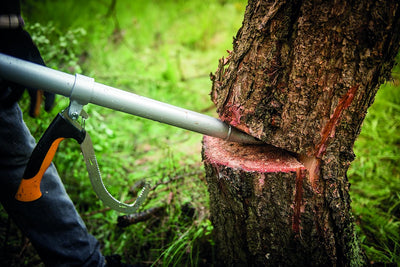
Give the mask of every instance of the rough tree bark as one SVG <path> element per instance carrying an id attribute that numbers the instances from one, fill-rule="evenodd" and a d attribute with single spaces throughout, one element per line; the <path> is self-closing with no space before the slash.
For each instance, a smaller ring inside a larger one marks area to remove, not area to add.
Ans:
<path id="1" fill-rule="evenodd" d="M 287 265 L 344 266 L 360 264 L 362 260 L 355 236 L 350 204 L 349 185 L 346 173 L 354 156 L 352 148 L 359 133 L 368 108 L 372 103 L 380 84 L 389 77 L 400 43 L 400 5 L 397 0 L 311 1 L 271 1 L 249 0 L 242 26 L 233 42 L 233 49 L 227 58 L 221 58 L 217 71 L 210 76 L 213 82 L 211 96 L 221 119 L 279 149 L 287 151 L 300 165 L 287 172 L 260 167 L 268 162 L 253 162 L 261 168 L 249 170 L 241 163 L 235 165 L 222 159 L 234 155 L 240 155 L 248 160 L 246 155 L 257 153 L 262 159 L 264 151 L 257 151 L 241 154 L 239 150 L 248 151 L 249 146 L 236 147 L 236 152 L 226 148 L 231 145 L 205 137 L 203 148 L 203 155 L 211 200 L 211 215 L 215 230 L 218 258 L 228 265 Z M 214 145 L 224 152 L 215 158 Z"/>

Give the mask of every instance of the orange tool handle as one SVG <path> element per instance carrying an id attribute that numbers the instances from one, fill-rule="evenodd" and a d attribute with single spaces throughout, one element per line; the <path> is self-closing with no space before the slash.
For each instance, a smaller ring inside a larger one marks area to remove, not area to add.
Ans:
<path id="1" fill-rule="evenodd" d="M 58 114 L 52 122 L 39 141 L 32 153 L 27 165 L 22 179 L 15 197 L 18 201 L 29 202 L 39 199 L 42 195 L 40 188 L 41 181 L 45 172 L 50 165 L 52 161 L 60 142 L 66 138 L 74 138 L 80 144 L 82 143 L 86 135 L 85 129 L 79 129 L 75 126 L 61 114 Z"/>

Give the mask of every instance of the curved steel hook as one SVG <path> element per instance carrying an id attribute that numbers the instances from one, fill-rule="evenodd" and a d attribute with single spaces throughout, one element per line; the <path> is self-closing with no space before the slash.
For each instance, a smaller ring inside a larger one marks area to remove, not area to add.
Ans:
<path id="1" fill-rule="evenodd" d="M 93 189 L 99 198 L 105 204 L 111 208 L 117 211 L 125 213 L 133 213 L 142 205 L 146 198 L 149 192 L 150 188 L 149 184 L 146 183 L 134 203 L 128 204 L 121 202 L 113 197 L 108 191 L 105 186 L 103 182 L 94 151 L 92 142 L 90 137 L 86 131 L 86 136 L 84 140 L 81 144 L 81 148 Z"/>

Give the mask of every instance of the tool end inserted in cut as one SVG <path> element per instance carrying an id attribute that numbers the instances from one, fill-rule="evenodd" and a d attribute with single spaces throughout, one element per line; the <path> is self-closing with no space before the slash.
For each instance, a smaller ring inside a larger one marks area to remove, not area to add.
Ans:
<path id="1" fill-rule="evenodd" d="M 225 140 L 244 144 L 259 145 L 261 145 L 265 143 L 258 139 L 256 139 L 256 138 L 235 128 L 230 125 L 229 124 L 229 129 L 227 137 Z"/>

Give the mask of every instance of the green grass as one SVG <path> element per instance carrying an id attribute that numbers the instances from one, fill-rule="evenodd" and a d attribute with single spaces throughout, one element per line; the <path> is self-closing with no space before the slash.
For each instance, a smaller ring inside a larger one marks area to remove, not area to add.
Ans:
<path id="1" fill-rule="evenodd" d="M 357 229 L 364 248 L 371 261 L 376 262 L 395 263 L 400 265 L 400 131 L 400 93 L 399 80 L 382 86 L 376 97 L 375 103 L 371 107 L 363 125 L 362 132 L 355 145 L 355 152 L 357 156 L 349 172 L 349 178 L 352 185 L 351 190 L 352 204 L 357 223 Z M 400 70 L 395 69 L 396 74 Z"/>
<path id="2" fill-rule="evenodd" d="M 26 14 L 32 22 L 30 28 L 41 45 L 43 57 L 49 59 L 64 47 L 56 46 L 62 42 L 60 32 L 71 32 L 67 59 L 61 58 L 62 66 L 52 66 L 68 72 L 81 72 L 99 82 L 144 96 L 196 111 L 210 110 L 211 102 L 208 95 L 211 88 L 209 73 L 216 70 L 219 58 L 227 54 L 226 49 L 231 49 L 233 37 L 240 26 L 245 6 L 244 1 L 226 1 L 222 3 L 215 1 L 118 1 L 115 16 L 107 16 L 109 2 L 91 2 L 83 5 L 78 1 L 45 1 L 34 5 L 38 12 L 32 13 L 27 9 Z M 86 123 L 86 129 L 91 136 L 105 184 L 114 196 L 123 201 L 131 199 L 130 187 L 138 181 L 145 180 L 153 184 L 164 182 L 151 192 L 141 211 L 154 207 L 165 207 L 164 212 L 146 221 L 121 229 L 115 225 L 119 214 L 113 211 L 104 211 L 105 207 L 96 197 L 92 190 L 78 146 L 74 140 L 63 141 L 54 160 L 68 192 L 88 227 L 89 231 L 100 240 L 104 255 L 120 253 L 125 261 L 167 266 L 182 265 L 196 266 L 210 259 L 212 254 L 211 225 L 208 212 L 208 198 L 201 160 L 201 135 L 89 104 L 85 109 L 90 116 Z M 43 114 L 40 120 L 25 119 L 37 139 L 57 112 L 68 105 L 68 101 L 59 97 L 56 110 L 49 114 Z M 35 28 L 36 22 L 41 24 L 41 29 Z M 44 37 L 49 30 L 51 36 Z M 65 15 L 66 8 L 69 14 Z"/>
<path id="3" fill-rule="evenodd" d="M 211 84 L 208 75 L 216 70 L 219 58 L 227 55 L 226 49 L 232 49 L 232 39 L 241 25 L 246 0 L 218 1 L 144 1 L 118 0 L 114 15 L 107 16 L 111 1 L 72 1 L 35 1 L 24 5 L 25 17 L 33 34 L 37 36 L 43 55 L 50 66 L 69 72 L 81 72 L 85 75 L 93 77 L 99 82 L 189 109 L 213 115 L 209 95 Z M 212 260 L 212 241 L 210 237 L 212 227 L 208 218 L 208 198 L 200 156 L 201 144 L 201 135 L 92 105 L 85 107 L 90 116 L 86 123 L 86 129 L 91 135 L 106 186 L 116 198 L 126 201 L 133 197 L 129 190 L 136 181 L 164 182 L 151 192 L 141 211 L 154 207 L 165 207 L 164 212 L 145 221 L 122 229 L 116 226 L 118 213 L 104 210 L 105 206 L 97 199 L 91 188 L 79 147 L 74 140 L 63 141 L 55 158 L 56 165 L 70 195 L 91 233 L 99 239 L 104 254 L 121 254 L 126 262 L 171 266 L 197 266 Z M 371 262 L 400 263 L 399 232 L 400 205 L 399 160 L 400 88 L 390 82 L 381 89 L 365 121 L 362 132 L 355 146 L 357 157 L 349 172 L 354 213 L 356 218 L 358 235 Z M 25 118 L 35 137 L 39 138 L 56 113 L 68 106 L 68 99 L 58 97 L 57 106 L 50 114 L 43 113 L 39 120 Z M 20 105 L 27 107 L 27 100 Z"/>

